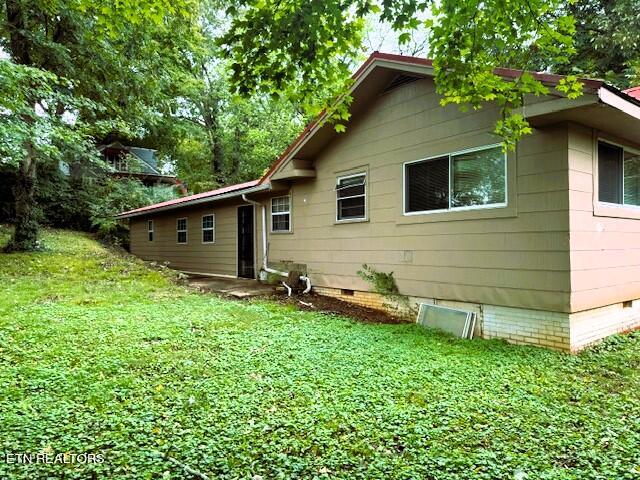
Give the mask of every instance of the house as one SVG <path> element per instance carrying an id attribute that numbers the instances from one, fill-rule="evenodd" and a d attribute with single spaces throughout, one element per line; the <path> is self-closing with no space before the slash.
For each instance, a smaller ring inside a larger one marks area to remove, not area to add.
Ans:
<path id="1" fill-rule="evenodd" d="M 105 163 L 109 166 L 111 170 L 109 174 L 116 178 L 132 178 L 140 180 L 145 186 L 180 185 L 176 177 L 171 175 L 166 175 L 160 172 L 155 154 L 155 150 L 146 148 L 124 145 L 117 141 L 107 144 L 100 145 L 96 148 L 100 153 Z"/>
<path id="2" fill-rule="evenodd" d="M 311 123 L 261 179 L 122 213 L 118 218 L 130 220 L 132 252 L 143 258 L 170 262 L 172 267 L 189 272 L 255 279 L 261 269 L 294 264 L 306 274 L 317 293 L 380 308 L 385 300 L 356 274 L 365 262 L 379 271 L 393 272 L 400 291 L 414 301 L 476 311 L 482 337 L 576 351 L 608 335 L 640 327 L 640 100 L 601 81 L 583 79 L 584 95 L 571 101 L 553 89 L 548 96 L 528 98 L 522 111 L 534 129 L 518 143 L 516 150 L 505 155 L 492 131 L 499 114 L 498 106 L 463 112 L 456 106 L 442 107 L 434 86 L 432 65 L 428 60 L 375 52 L 354 75 L 352 117 L 345 134 L 337 134 L 331 124 Z M 549 74 L 535 74 L 536 78 L 552 88 L 563 77 Z M 499 68 L 498 74 L 515 79 L 523 72 Z"/>

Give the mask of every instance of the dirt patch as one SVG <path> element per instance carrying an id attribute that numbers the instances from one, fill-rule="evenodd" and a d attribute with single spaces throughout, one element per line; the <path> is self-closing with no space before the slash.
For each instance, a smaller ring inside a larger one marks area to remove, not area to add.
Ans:
<path id="1" fill-rule="evenodd" d="M 364 307 L 330 297 L 314 294 L 306 294 L 308 295 L 288 297 L 276 297 L 280 301 L 297 306 L 300 310 L 332 313 L 352 318 L 362 322 L 373 323 L 406 323 L 408 320 L 394 316 L 387 312 Z"/>

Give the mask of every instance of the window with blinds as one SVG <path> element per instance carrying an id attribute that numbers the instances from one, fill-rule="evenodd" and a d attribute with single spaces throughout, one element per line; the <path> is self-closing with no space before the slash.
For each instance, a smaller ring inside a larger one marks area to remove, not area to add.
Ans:
<path id="1" fill-rule="evenodd" d="M 506 205 L 506 156 L 499 145 L 462 152 L 449 154 L 445 156 L 412 162 L 405 164 L 404 176 L 405 184 L 405 201 L 404 210 L 405 214 L 423 213 L 461 209 L 467 209 Z"/>
<path id="2" fill-rule="evenodd" d="M 338 177 L 336 188 L 337 212 L 337 221 L 352 220 L 362 220 L 366 219 L 366 173 L 360 173 L 358 174 L 342 177 Z"/>
<path id="3" fill-rule="evenodd" d="M 600 202 L 633 206 L 640 206 L 640 154 L 629 149 L 602 141 L 598 141 L 598 198 Z"/>

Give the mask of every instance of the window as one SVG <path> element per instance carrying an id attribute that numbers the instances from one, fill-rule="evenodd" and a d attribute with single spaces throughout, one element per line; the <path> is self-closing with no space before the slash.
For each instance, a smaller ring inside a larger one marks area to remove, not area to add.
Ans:
<path id="1" fill-rule="evenodd" d="M 271 199 L 271 219 L 272 223 L 271 226 L 272 232 L 289 232 L 291 227 L 290 206 L 290 196 L 283 196 L 281 197 L 276 197 Z"/>
<path id="2" fill-rule="evenodd" d="M 212 214 L 208 215 L 204 215 L 202 218 L 202 243 L 214 243 L 215 239 L 214 227 L 215 223 L 215 216 Z"/>
<path id="3" fill-rule="evenodd" d="M 640 206 L 640 154 L 619 146 L 600 141 L 598 141 L 598 197 L 600 202 L 634 206 Z"/>
<path id="4" fill-rule="evenodd" d="M 361 220 L 366 219 L 366 173 L 357 174 L 338 178 L 336 187 L 337 203 L 337 221 L 350 220 Z"/>
<path id="5" fill-rule="evenodd" d="M 177 219 L 177 243 L 182 244 L 186 244 L 187 242 L 187 218 L 179 218 L 181 219 Z"/>
<path id="6" fill-rule="evenodd" d="M 148 220 L 148 241 L 151 242 L 154 240 L 154 221 L 152 220 Z"/>
<path id="7" fill-rule="evenodd" d="M 408 214 L 476 208 L 506 205 L 506 157 L 500 146 L 492 146 L 406 163 L 404 167 L 405 195 L 404 213 Z"/>

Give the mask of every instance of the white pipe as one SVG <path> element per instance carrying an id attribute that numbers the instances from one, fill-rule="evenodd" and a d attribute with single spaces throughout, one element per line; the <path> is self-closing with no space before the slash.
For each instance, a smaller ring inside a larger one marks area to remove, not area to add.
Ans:
<path id="1" fill-rule="evenodd" d="M 268 258 L 267 235 L 266 207 L 259 202 L 249 199 L 246 194 L 242 194 L 242 199 L 248 203 L 261 208 L 262 226 L 263 261 L 263 270 L 269 273 L 277 274 L 288 278 L 288 273 L 276 270 L 268 267 Z M 300 276 L 301 280 L 306 282 L 306 289 L 301 293 L 305 294 L 310 292 L 312 287 L 310 278 L 306 276 Z M 288 289 L 288 296 L 291 296 L 292 289 L 286 283 L 282 282 L 284 286 Z"/>
<path id="2" fill-rule="evenodd" d="M 305 276 L 301 276 L 300 279 L 306 282 L 306 287 L 304 291 L 301 293 L 305 294 L 309 293 L 312 287 L 311 284 L 309 277 Z"/>
<path id="3" fill-rule="evenodd" d="M 288 296 L 290 297 L 292 293 L 292 288 L 290 287 L 283 281 L 282 284 L 287 290 L 288 292 Z"/>

